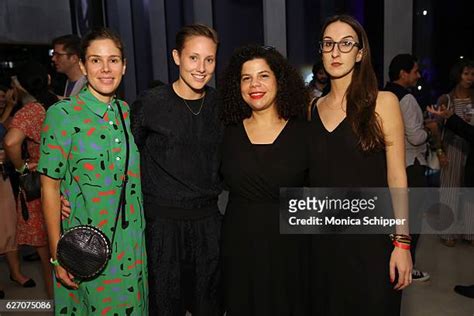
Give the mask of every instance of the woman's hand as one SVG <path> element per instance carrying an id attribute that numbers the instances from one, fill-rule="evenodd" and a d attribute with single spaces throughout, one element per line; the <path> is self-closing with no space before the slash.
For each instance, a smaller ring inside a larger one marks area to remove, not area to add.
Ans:
<path id="1" fill-rule="evenodd" d="M 442 105 L 437 109 L 436 110 L 434 106 L 427 106 L 426 110 L 430 113 L 431 113 L 445 119 L 449 119 L 454 113 L 454 111 L 453 109 L 449 109 L 444 105 Z"/>
<path id="2" fill-rule="evenodd" d="M 445 152 L 439 152 L 441 153 L 437 153 L 438 158 L 440 165 L 440 167 L 447 167 L 449 164 L 449 160 Z"/>
<path id="3" fill-rule="evenodd" d="M 8 107 L 13 108 L 17 103 L 18 99 L 16 89 L 9 89 L 6 93 L 6 105 L 7 109 Z"/>
<path id="4" fill-rule="evenodd" d="M 78 284 L 74 282 L 74 276 L 70 273 L 66 271 L 63 267 L 59 266 L 55 266 L 54 269 L 55 274 L 58 281 L 59 281 L 65 286 L 72 289 L 78 289 Z"/>
<path id="5" fill-rule="evenodd" d="M 396 247 L 395 246 L 391 254 L 390 263 L 390 280 L 392 284 L 395 280 L 396 272 L 398 272 L 398 279 L 397 283 L 394 288 L 396 290 L 401 290 L 405 288 L 412 283 L 412 271 L 413 265 L 410 251 Z"/>
<path id="6" fill-rule="evenodd" d="M 65 197 L 61 195 L 61 220 L 63 220 L 69 217 L 71 212 L 70 204 L 68 200 L 64 198 Z"/>

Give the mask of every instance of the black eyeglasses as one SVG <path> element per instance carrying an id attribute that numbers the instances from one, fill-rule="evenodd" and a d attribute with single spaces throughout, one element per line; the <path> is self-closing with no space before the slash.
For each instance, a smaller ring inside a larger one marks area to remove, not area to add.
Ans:
<path id="1" fill-rule="evenodd" d="M 57 56 L 57 57 L 61 56 L 70 55 L 69 53 L 62 53 L 53 51 L 52 53 L 51 51 L 51 57 Z"/>
<path id="2" fill-rule="evenodd" d="M 337 42 L 330 40 L 323 40 L 319 42 L 320 50 L 320 52 L 324 53 L 328 53 L 333 51 L 334 47 L 337 45 L 339 51 L 343 53 L 348 53 L 355 47 L 361 48 L 360 44 L 352 40 L 345 39 L 347 40 L 342 40 L 338 42 Z"/>

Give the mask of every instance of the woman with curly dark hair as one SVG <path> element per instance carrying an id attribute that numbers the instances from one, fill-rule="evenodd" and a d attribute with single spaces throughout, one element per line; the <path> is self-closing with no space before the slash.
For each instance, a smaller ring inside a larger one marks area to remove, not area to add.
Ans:
<path id="1" fill-rule="evenodd" d="M 247 45 L 235 51 L 224 73 L 220 87 L 223 101 L 222 119 L 227 124 L 223 143 L 221 171 L 229 191 L 229 200 L 224 219 L 222 247 L 225 289 L 224 291 L 227 315 L 307 315 L 306 258 L 308 251 L 307 235 L 279 235 L 279 188 L 284 187 L 303 187 L 308 167 L 306 142 L 300 141 L 306 137 L 306 123 L 297 119 L 304 111 L 308 98 L 302 79 L 281 54 L 273 48 L 254 45 Z"/>

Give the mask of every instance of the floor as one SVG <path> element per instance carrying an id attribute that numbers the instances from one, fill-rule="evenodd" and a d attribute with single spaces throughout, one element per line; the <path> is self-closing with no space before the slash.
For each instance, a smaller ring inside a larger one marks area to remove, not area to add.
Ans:
<path id="1" fill-rule="evenodd" d="M 440 244 L 436 236 L 426 235 L 420 238 L 417 257 L 418 267 L 431 274 L 431 280 L 425 282 L 412 284 L 408 289 L 404 291 L 402 311 L 402 316 L 474 316 L 474 299 L 465 298 L 453 292 L 454 284 L 474 284 L 474 247 L 464 243 L 459 243 L 453 248 L 449 248 Z M 6 299 L 46 299 L 41 276 L 39 263 L 24 262 L 23 267 L 25 273 L 35 279 L 38 284 L 35 289 L 24 289 L 9 281 L 7 265 L 4 259 L 0 257 L 0 282 L 6 294 Z M 0 312 L 0 315 L 9 315 L 16 316 L 27 315 L 32 313 L 6 313 Z M 34 316 L 51 315 L 47 313 L 34 313 Z"/>

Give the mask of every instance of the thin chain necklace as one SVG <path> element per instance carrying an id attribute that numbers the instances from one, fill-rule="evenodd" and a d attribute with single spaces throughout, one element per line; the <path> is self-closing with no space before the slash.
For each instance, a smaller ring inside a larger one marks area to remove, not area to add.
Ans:
<path id="1" fill-rule="evenodd" d="M 204 93 L 204 95 L 201 102 L 199 109 L 197 112 L 194 112 L 188 104 L 185 99 L 181 98 L 190 112 L 195 116 L 199 115 L 201 113 L 203 106 L 205 98 L 206 95 Z"/>
<path id="2" fill-rule="evenodd" d="M 193 111 L 184 98 L 183 98 L 178 94 L 177 89 L 175 86 L 177 85 L 177 82 L 174 82 L 172 85 L 172 87 L 175 93 L 184 103 L 190 112 L 195 116 L 199 115 L 201 113 L 203 106 L 206 94 L 204 93 L 201 103 L 201 104 L 198 111 L 196 112 Z"/>

